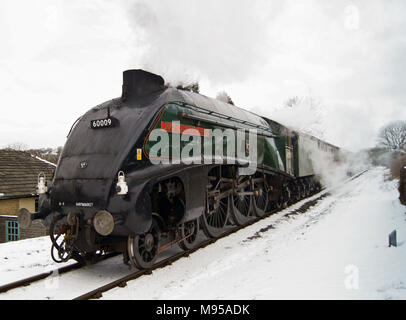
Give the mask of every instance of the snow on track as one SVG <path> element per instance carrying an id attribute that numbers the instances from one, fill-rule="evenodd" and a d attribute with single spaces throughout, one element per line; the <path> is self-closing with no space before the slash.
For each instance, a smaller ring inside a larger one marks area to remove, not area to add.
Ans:
<path id="1" fill-rule="evenodd" d="M 103 294 L 103 299 L 406 299 L 406 233 L 405 208 L 400 205 L 396 188 L 397 181 L 385 181 L 384 176 L 386 172 L 384 168 L 374 168 L 359 177 L 340 187 L 330 191 L 331 195 L 320 200 L 304 214 L 293 214 L 306 200 L 241 230 L 162 269 L 154 270 L 151 276 L 144 276 L 128 283 L 127 287 L 113 289 Z M 388 233 L 397 228 L 398 240 L 398 247 L 388 247 Z"/>
<path id="2" fill-rule="evenodd" d="M 303 213 L 299 213 L 308 199 L 302 201 L 282 211 L 245 228 L 163 268 L 128 283 L 127 287 L 114 289 L 102 294 L 104 299 L 406 299 L 406 233 L 405 208 L 400 205 L 398 198 L 397 181 L 385 181 L 386 169 L 375 168 L 336 189 L 323 191 L 329 195 L 319 198 L 322 193 L 311 197 L 315 203 Z M 88 267 L 45 279 L 23 288 L 19 288 L 0 295 L 0 299 L 71 299 L 129 273 L 128 267 L 123 265 L 121 255 Z M 50 242 L 47 237 L 0 244 L 0 285 L 62 266 L 54 264 L 49 256 Z M 388 247 L 388 234 L 396 228 L 398 237 L 398 247 Z M 165 255 L 173 253 L 180 249 L 172 248 Z"/>
<path id="3" fill-rule="evenodd" d="M 80 269 L 67 272 L 63 274 L 54 274 L 42 280 L 33 283 L 26 287 L 22 287 L 10 290 L 5 293 L 0 294 L 0 299 L 39 299 L 43 300 L 48 299 L 72 299 L 79 295 L 103 285 L 129 273 L 129 268 L 122 263 L 122 257 L 118 256 L 100 262 L 94 265 L 87 266 Z M 14 279 L 10 279 L 9 282 L 14 281 Z"/>
<path id="4" fill-rule="evenodd" d="M 53 261 L 50 255 L 51 243 L 49 236 L 43 237 L 35 238 L 0 244 L 0 286 L 8 283 L 26 278 L 45 272 L 57 269 L 63 266 L 72 264 L 76 261 L 70 261 L 62 264 L 58 264 Z"/>

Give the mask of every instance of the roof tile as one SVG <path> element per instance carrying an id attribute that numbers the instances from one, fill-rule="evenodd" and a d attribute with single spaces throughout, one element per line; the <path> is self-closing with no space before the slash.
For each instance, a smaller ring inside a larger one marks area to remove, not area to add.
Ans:
<path id="1" fill-rule="evenodd" d="M 0 152 L 0 194 L 5 194 L 1 196 L 4 197 L 26 196 L 28 195 L 37 194 L 36 187 L 39 173 L 42 172 L 45 174 L 47 180 L 51 180 L 55 170 L 55 166 L 39 159 L 27 152 L 7 149 L 2 149 Z"/>

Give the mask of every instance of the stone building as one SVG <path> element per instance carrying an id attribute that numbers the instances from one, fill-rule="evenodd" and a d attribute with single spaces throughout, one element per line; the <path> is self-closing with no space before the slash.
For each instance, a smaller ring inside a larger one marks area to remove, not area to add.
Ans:
<path id="1" fill-rule="evenodd" d="M 47 235 L 47 230 L 39 221 L 34 221 L 31 227 L 27 229 L 20 229 L 17 220 L 17 216 L 19 208 L 25 208 L 32 212 L 37 211 L 38 201 L 38 195 L 36 191 L 38 176 L 42 171 L 45 175 L 47 180 L 51 180 L 55 169 L 56 165 L 34 156 L 26 152 L 7 149 L 0 150 L 0 243 Z"/>

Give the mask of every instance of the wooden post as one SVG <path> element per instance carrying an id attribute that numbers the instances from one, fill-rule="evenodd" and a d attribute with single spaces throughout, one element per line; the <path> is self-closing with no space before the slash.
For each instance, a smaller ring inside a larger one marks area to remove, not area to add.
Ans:
<path id="1" fill-rule="evenodd" d="M 406 205 L 406 164 L 401 168 L 400 172 L 399 189 L 400 197 L 399 195 L 400 202 L 404 205 Z"/>
<path id="2" fill-rule="evenodd" d="M 397 247 L 397 243 L 396 230 L 392 231 L 389 235 L 389 247 L 393 246 L 396 247 Z"/>

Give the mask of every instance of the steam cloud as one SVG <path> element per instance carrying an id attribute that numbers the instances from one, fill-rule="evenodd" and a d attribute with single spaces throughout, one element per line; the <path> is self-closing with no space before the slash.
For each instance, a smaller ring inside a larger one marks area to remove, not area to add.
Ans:
<path id="1" fill-rule="evenodd" d="M 310 0 L 302 2 L 288 0 L 281 2 L 260 0 L 252 2 L 234 0 L 216 1 L 172 0 L 162 1 L 128 1 L 126 12 L 133 35 L 133 50 L 141 59 L 134 61 L 139 66 L 162 75 L 171 84 L 199 81 L 204 94 L 213 96 L 221 90 L 225 90 L 237 105 L 296 128 L 306 128 L 305 132 L 311 133 L 334 144 L 355 150 L 375 145 L 374 137 L 379 127 L 400 114 L 404 115 L 405 92 L 399 88 L 404 81 L 404 73 L 399 71 L 404 63 L 405 46 L 400 40 L 406 27 L 401 12 L 405 5 L 402 1 L 392 1 L 372 0 L 367 3 L 356 1 L 351 2 Z M 292 122 L 291 113 L 278 109 L 292 96 L 307 97 L 295 111 L 295 120 L 305 120 Z M 322 104 L 315 110 L 305 106 L 312 97 Z M 361 126 L 358 119 L 364 119 Z"/>
<path id="2" fill-rule="evenodd" d="M 132 2 L 128 11 L 129 20 L 137 35 L 136 44 L 137 48 L 143 47 L 144 53 L 141 61 L 142 67 L 164 75 L 169 82 L 193 81 L 203 76 L 209 78 L 211 82 L 226 82 L 238 79 L 245 79 L 248 75 L 257 73 L 267 61 L 268 43 L 267 21 L 269 13 L 277 10 L 275 5 L 262 0 L 253 2 L 245 1 L 217 1 L 213 0 L 201 1 L 178 0 L 174 1 L 161 1 L 153 0 Z"/>

